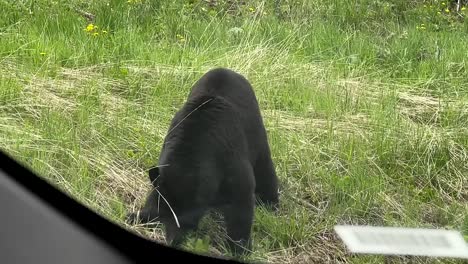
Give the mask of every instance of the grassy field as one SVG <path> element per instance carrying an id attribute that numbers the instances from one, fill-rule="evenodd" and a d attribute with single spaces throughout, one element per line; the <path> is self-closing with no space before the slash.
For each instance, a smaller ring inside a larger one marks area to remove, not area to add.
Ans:
<path id="1" fill-rule="evenodd" d="M 363 224 L 393 226 L 450 228 L 468 234 L 468 6 L 457 11 L 445 1 L 371 0 L 338 1 L 292 0 L 272 1 L 246 0 L 246 5 L 227 9 L 227 1 L 218 0 L 214 6 L 202 0 L 184 1 L 116 0 L 92 1 L 0 0 L 0 147 L 60 188 L 105 217 L 152 240 L 164 241 L 162 228 L 149 229 L 124 224 L 125 213 L 138 209 L 150 187 L 146 171 L 156 163 L 162 142 L 173 114 L 183 103 L 192 84 L 204 73 L 214 67 L 228 67 L 245 75 L 254 86 L 266 124 L 275 164 L 281 183 L 281 210 L 278 216 L 257 208 L 253 231 L 254 251 L 247 261 L 278 263 L 384 263 L 384 257 L 349 255 L 332 230 L 335 224 Z M 199 253 L 217 255 L 227 252 L 219 245 L 224 235 L 222 222 L 215 218 L 205 218 L 198 237 L 187 242 L 185 248 Z M 457 263 L 457 260 L 418 258 L 388 258 L 397 263 Z"/>

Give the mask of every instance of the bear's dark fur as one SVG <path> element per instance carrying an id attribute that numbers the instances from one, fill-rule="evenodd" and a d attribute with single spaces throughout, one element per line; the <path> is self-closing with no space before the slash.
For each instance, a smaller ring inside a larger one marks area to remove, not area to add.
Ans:
<path id="1" fill-rule="evenodd" d="M 166 241 L 171 245 L 176 246 L 180 244 L 187 232 L 195 230 L 206 211 L 213 208 L 218 209 L 223 213 L 229 238 L 228 244 L 234 254 L 243 254 L 251 249 L 250 235 L 256 201 L 276 211 L 279 205 L 278 182 L 271 156 L 266 132 L 254 91 L 248 81 L 238 73 L 224 68 L 217 68 L 206 73 L 193 87 L 184 106 L 176 114 L 172 121 L 160 155 L 158 167 L 149 171 L 149 177 L 154 187 L 148 197 L 145 205 L 138 214 L 138 221 L 148 223 L 155 219 L 165 225 Z M 137 213 L 129 214 L 129 221 L 133 223 L 137 220 Z"/>

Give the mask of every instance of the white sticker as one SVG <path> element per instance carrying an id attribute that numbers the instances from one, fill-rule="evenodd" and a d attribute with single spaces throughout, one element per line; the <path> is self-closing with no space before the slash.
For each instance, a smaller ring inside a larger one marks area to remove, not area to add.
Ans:
<path id="1" fill-rule="evenodd" d="M 409 255 L 435 257 L 443 257 L 468 258 L 468 245 L 464 240 L 460 232 L 451 230 L 387 227 L 359 226 L 347 226 L 339 225 L 334 227 L 335 231 L 344 242 L 350 251 L 354 253 L 394 255 Z"/>

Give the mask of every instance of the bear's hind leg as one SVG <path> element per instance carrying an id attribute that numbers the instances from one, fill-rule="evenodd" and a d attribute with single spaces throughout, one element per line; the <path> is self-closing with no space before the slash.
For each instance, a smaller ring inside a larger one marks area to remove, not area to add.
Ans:
<path id="1" fill-rule="evenodd" d="M 251 229 L 253 221 L 254 215 L 254 196 L 252 195 L 251 199 L 247 199 L 243 201 L 238 201 L 224 209 L 224 218 L 226 223 L 227 233 L 229 237 L 228 240 L 228 246 L 230 251 L 235 255 L 242 255 L 246 254 L 250 251 L 252 246 L 250 237 L 251 235 Z"/>
<path id="2" fill-rule="evenodd" d="M 269 153 L 259 159 L 256 164 L 254 170 L 256 182 L 256 188 L 255 192 L 257 197 L 256 202 L 257 205 L 264 206 L 269 209 L 276 211 L 279 209 L 279 200 L 278 185 L 278 181 L 274 166 Z"/>
<path id="3" fill-rule="evenodd" d="M 229 193 L 228 204 L 223 208 L 223 212 L 228 236 L 228 246 L 231 252 L 235 255 L 241 255 L 248 254 L 251 249 L 251 230 L 254 217 L 255 198 L 254 191 L 254 184 L 255 186 L 253 170 L 248 162 L 239 162 L 237 167 L 233 167 L 226 171 L 230 180 Z"/>

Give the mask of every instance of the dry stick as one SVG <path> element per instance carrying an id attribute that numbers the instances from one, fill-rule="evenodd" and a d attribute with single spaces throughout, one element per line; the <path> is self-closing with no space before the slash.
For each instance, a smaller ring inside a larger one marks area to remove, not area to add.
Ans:
<path id="1" fill-rule="evenodd" d="M 70 4 L 69 5 L 65 5 L 65 7 L 76 12 L 88 20 L 89 23 L 93 22 L 95 18 L 95 15 L 85 11 L 78 9 L 80 8 L 75 7 Z"/>
<path id="2" fill-rule="evenodd" d="M 75 8 L 75 11 L 84 17 L 90 22 L 94 21 L 95 17 L 95 15 L 91 14 L 91 13 L 80 10 Z"/>
<path id="3" fill-rule="evenodd" d="M 300 205 L 301 205 L 308 208 L 312 209 L 316 211 L 320 211 L 320 208 L 319 208 L 315 206 L 309 202 L 303 199 L 297 197 L 293 195 L 288 195 L 291 199 Z"/>
<path id="4" fill-rule="evenodd" d="M 158 191 L 160 190 L 154 189 L 158 192 L 159 196 L 163 198 L 163 199 L 166 203 L 170 209 L 174 217 L 178 228 L 180 228 L 180 225 L 177 217 L 175 213 L 170 205 L 163 195 Z"/>

